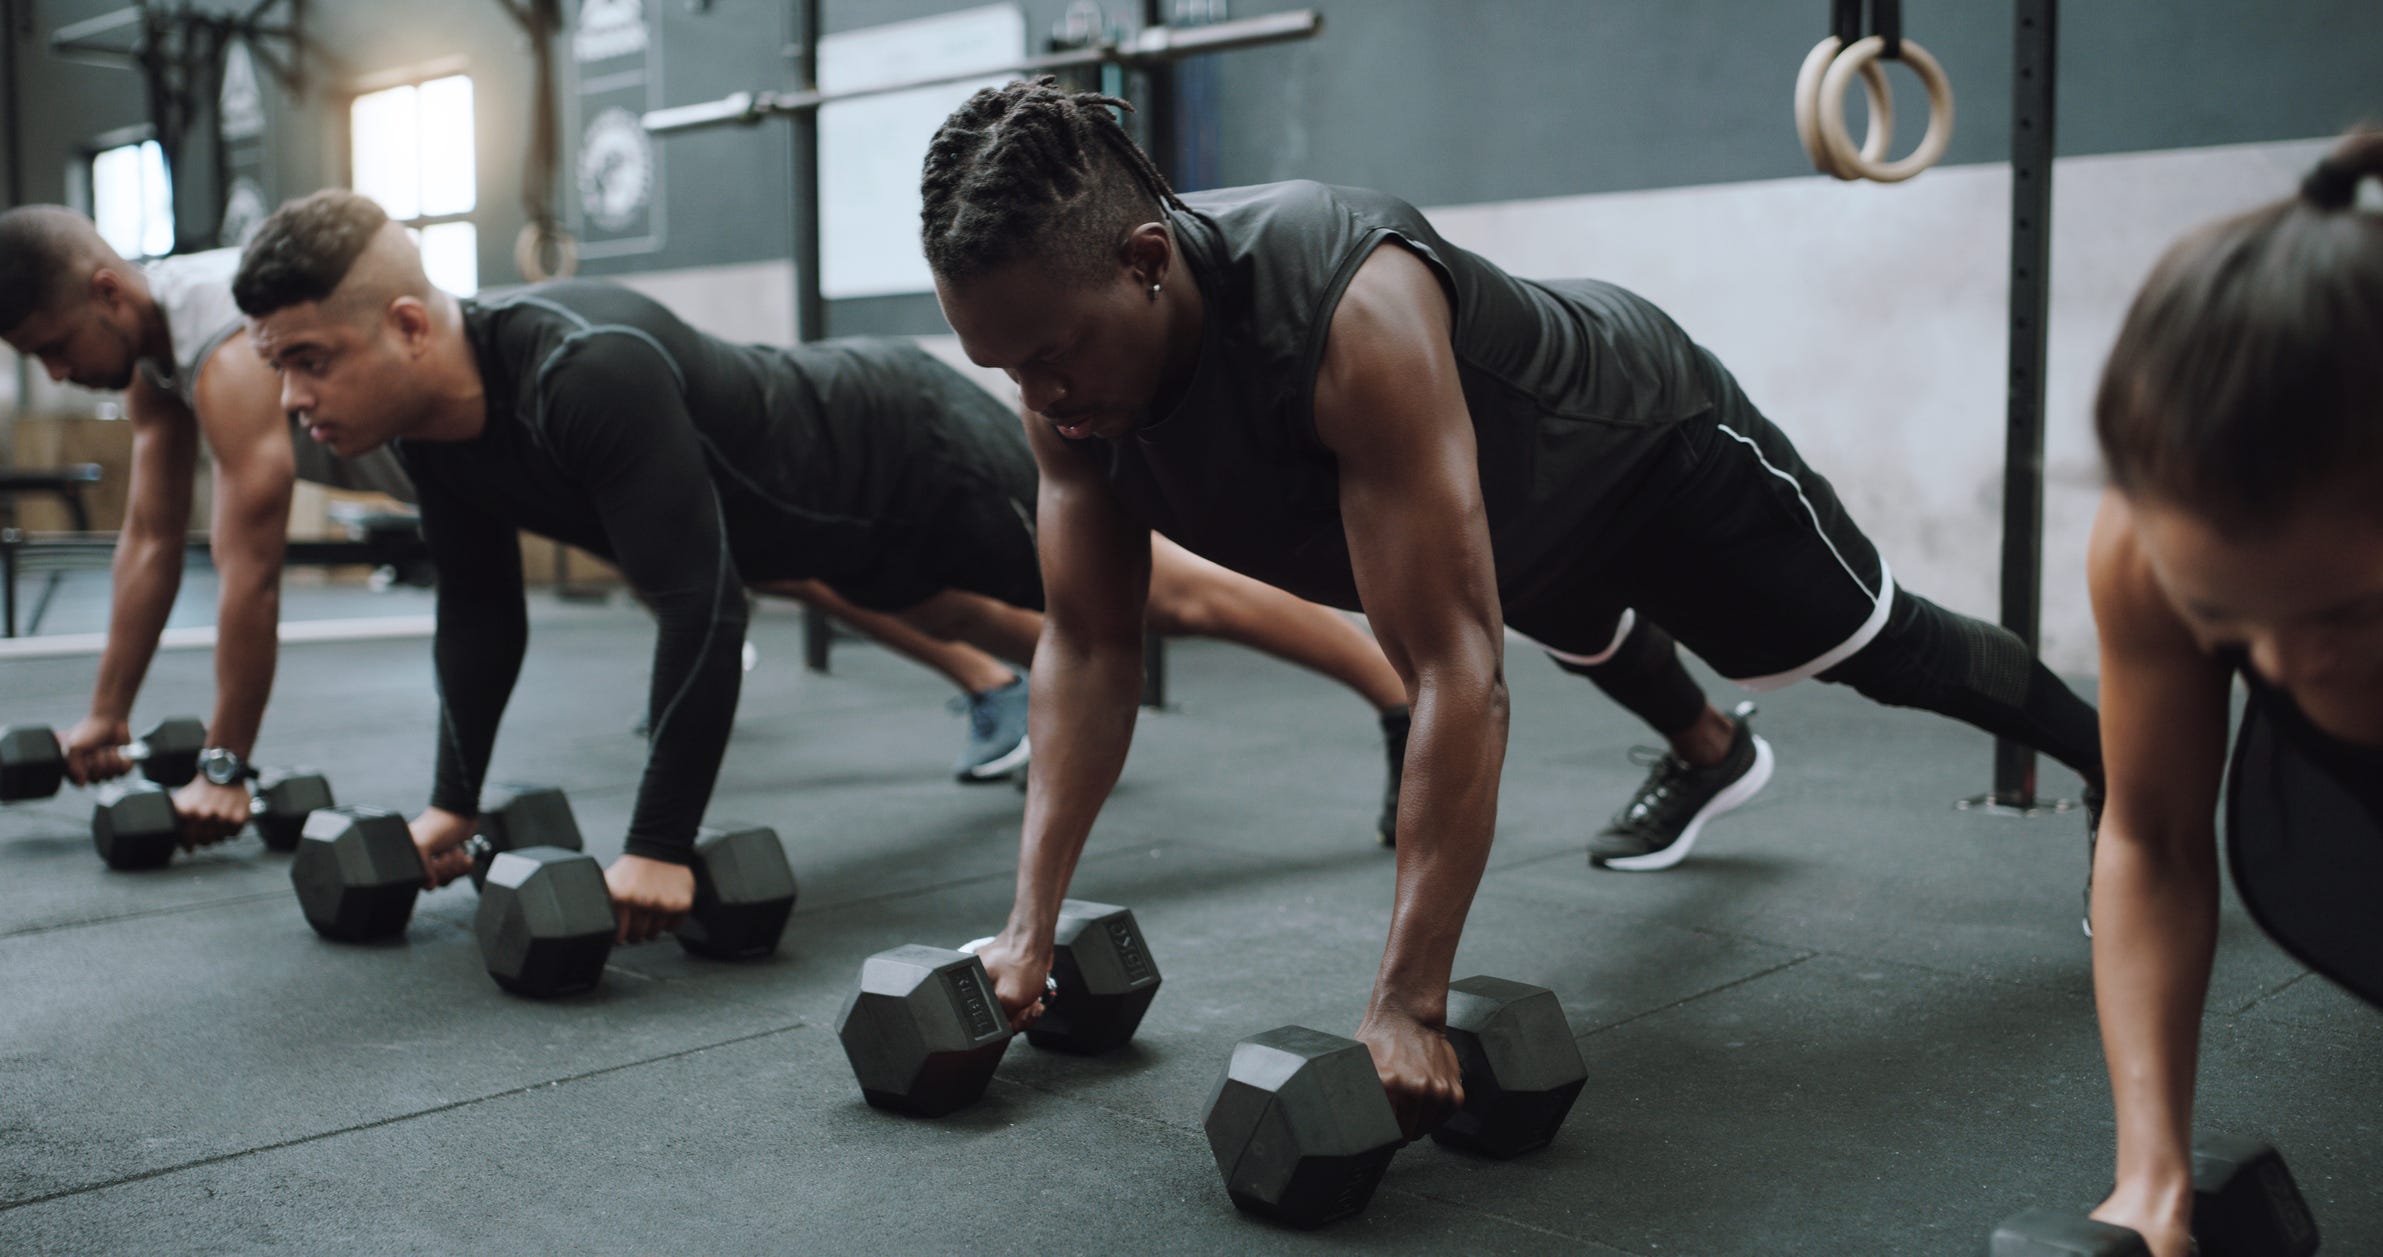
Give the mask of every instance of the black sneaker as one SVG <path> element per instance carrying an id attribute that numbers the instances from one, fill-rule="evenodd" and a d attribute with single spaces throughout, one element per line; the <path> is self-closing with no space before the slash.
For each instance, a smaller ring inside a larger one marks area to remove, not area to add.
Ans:
<path id="1" fill-rule="evenodd" d="M 2098 845 L 2098 833 L 2106 801 L 2106 790 L 2103 786 L 2088 785 L 2083 792 L 2083 801 L 2087 812 L 2088 826 L 2088 867 L 2083 896 L 2083 913 L 2081 923 L 2084 935 L 2090 940 L 2093 936 L 2091 905 L 2093 866 Z"/>
<path id="2" fill-rule="evenodd" d="M 1380 718 L 1388 769 L 1382 807 L 1377 823 L 1377 839 L 1384 847 L 1395 847 L 1399 794 L 1403 777 L 1403 767 L 1411 725 L 1411 712 L 1409 706 L 1402 705 L 1383 711 Z"/>
<path id="3" fill-rule="evenodd" d="M 1653 768 L 1640 790 L 1604 830 L 1589 839 L 1588 853 L 1591 866 L 1619 871 L 1656 871 L 1670 868 L 1688 855 L 1706 822 L 1743 804 L 1761 790 L 1772 774 L 1774 759 L 1769 743 L 1753 733 L 1747 721 L 1753 710 L 1749 703 L 1737 711 L 1737 731 L 1726 757 L 1714 766 L 1699 768 L 1657 748 L 1633 748 L 1632 759 Z"/>

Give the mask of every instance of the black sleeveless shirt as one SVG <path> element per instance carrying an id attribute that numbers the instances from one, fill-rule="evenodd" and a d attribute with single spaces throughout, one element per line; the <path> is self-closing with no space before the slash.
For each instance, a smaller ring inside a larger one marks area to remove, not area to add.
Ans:
<path id="1" fill-rule="evenodd" d="M 1386 194 L 1300 181 L 1189 194 L 1171 222 L 1206 309 L 1200 362 L 1179 404 L 1114 441 L 1087 439 L 1074 444 L 1098 461 L 1125 507 L 1160 532 L 1216 562 L 1317 602 L 1359 609 L 1341 517 L 1335 459 L 1316 437 L 1312 397 L 1331 319 L 1357 268 L 1386 240 L 1419 255 L 1439 277 L 1453 304 L 1455 357 L 1473 428 L 1500 592 L 1508 622 L 1545 643 L 1566 637 L 1563 598 L 1613 558 L 1661 490 L 1643 470 L 1677 448 L 1679 422 L 1711 411 L 1715 365 L 1659 308 L 1619 288 L 1594 281 L 1539 282 L 1519 279 L 1441 238 L 1418 210 Z"/>
<path id="2" fill-rule="evenodd" d="M 2272 686 L 2236 660 L 2250 691 L 2233 752 L 2226 810 L 2230 867 L 2239 892 L 2257 923 L 2297 959 L 2373 1005 L 2383 1008 L 2383 750 L 2347 743 L 2314 726 L 2286 692 Z"/>

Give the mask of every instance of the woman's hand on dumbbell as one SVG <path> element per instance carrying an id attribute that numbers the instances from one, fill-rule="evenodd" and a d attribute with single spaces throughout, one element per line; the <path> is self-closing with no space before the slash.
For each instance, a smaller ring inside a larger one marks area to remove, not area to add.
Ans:
<path id="1" fill-rule="evenodd" d="M 605 879 L 611 896 L 618 927 L 617 944 L 642 944 L 674 929 L 693 908 L 695 881 L 693 870 L 686 866 L 632 855 L 623 855 L 606 870 Z"/>
<path id="2" fill-rule="evenodd" d="M 1020 933 L 1005 929 L 1002 933 L 963 948 L 977 954 L 994 983 L 995 992 L 1012 1030 L 1022 1032 L 1046 1011 L 1054 949 L 1048 941 L 1037 942 Z"/>
<path id="3" fill-rule="evenodd" d="M 80 721 L 60 739 L 69 779 L 80 787 L 125 776 L 132 771 L 133 765 L 123 752 L 132 739 L 127 720 L 92 714 Z"/>
<path id="4" fill-rule="evenodd" d="M 2193 1195 L 2189 1173 L 2166 1185 L 2122 1181 L 2105 1201 L 2090 1214 L 2095 1220 L 2132 1229 L 2143 1238 L 2154 1257 L 2189 1257 L 2197 1252 L 2191 1233 Z"/>
<path id="5" fill-rule="evenodd" d="M 1439 1127 L 1464 1104 L 1460 1063 L 1441 1026 L 1377 1001 L 1353 1036 L 1367 1046 L 1404 1138 L 1412 1141 Z"/>
<path id="6" fill-rule="evenodd" d="M 411 821 L 409 828 L 424 871 L 426 887 L 435 888 L 468 874 L 472 866 L 471 856 L 465 845 L 477 830 L 476 818 L 434 807 L 427 809 Z"/>
<path id="7" fill-rule="evenodd" d="M 201 776 L 175 790 L 173 801 L 175 815 L 181 821 L 181 842 L 186 851 L 225 841 L 235 836 L 249 823 L 252 816 L 252 796 L 246 781 L 220 786 Z"/>

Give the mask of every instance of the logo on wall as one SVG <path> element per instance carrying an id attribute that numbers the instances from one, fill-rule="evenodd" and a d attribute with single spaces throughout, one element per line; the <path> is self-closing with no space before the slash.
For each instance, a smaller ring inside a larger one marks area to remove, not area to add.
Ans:
<path id="1" fill-rule="evenodd" d="M 262 135 L 266 128 L 264 99 L 253 58 L 246 43 L 235 41 L 230 43 L 226 51 L 219 97 L 219 132 L 225 141 L 253 139 Z"/>
<path id="2" fill-rule="evenodd" d="M 573 39 L 574 56 L 581 62 L 601 61 L 635 54 L 645 50 L 648 41 L 642 0 L 583 0 L 578 27 Z"/>
<path id="3" fill-rule="evenodd" d="M 607 232 L 620 233 L 640 226 L 651 201 L 654 172 L 654 144 L 635 116 L 624 108 L 614 107 L 599 111 L 583 133 L 577 165 L 577 181 L 582 210 L 589 222 Z"/>
<path id="4" fill-rule="evenodd" d="M 217 242 L 220 247 L 244 247 L 269 213 L 266 192 L 255 179 L 242 175 L 233 180 L 225 202 Z"/>

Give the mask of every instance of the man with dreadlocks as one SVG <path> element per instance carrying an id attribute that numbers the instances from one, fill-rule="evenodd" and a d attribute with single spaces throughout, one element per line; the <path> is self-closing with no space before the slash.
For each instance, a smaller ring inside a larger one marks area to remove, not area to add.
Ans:
<path id="1" fill-rule="evenodd" d="M 923 242 L 944 311 L 971 359 L 1019 382 L 1042 475 L 1039 513 L 1049 606 L 1031 680 L 1030 737 L 1037 748 L 1013 915 L 985 956 L 1015 1022 L 1032 1019 L 1065 884 L 1130 738 L 1149 531 L 1307 599 L 1366 612 L 1413 702 L 1394 912 L 1375 991 L 1360 1029 L 1409 1135 L 1436 1125 L 1459 1101 L 1457 1060 L 1440 1031 L 1452 956 L 1490 847 L 1508 722 L 1500 626 L 1511 625 L 1644 717 L 1672 746 L 1639 795 L 1591 845 L 1592 862 L 1641 870 L 1675 863 L 1705 821 L 1758 790 L 1770 762 L 1764 743 L 1710 704 L 1679 663 L 1669 630 L 1726 675 L 1763 689 L 1818 675 L 1887 703 L 1932 709 L 2037 747 L 2099 782 L 2096 716 L 2008 634 L 1901 591 L 1832 492 L 1708 354 L 1650 303 L 1607 283 L 1522 281 L 1442 239 L 1411 205 L 1375 192 L 1298 182 L 1176 195 L 1116 122 L 1117 99 L 1058 90 L 1048 78 L 980 91 L 942 125 L 923 164 Z"/>
<path id="2" fill-rule="evenodd" d="M 348 458 L 391 443 L 417 486 L 425 535 L 440 574 L 433 649 L 442 707 L 431 806 L 412 823 L 426 872 L 436 881 L 462 873 L 486 767 L 528 643 L 518 533 L 522 528 L 609 557 L 655 614 L 648 757 L 622 856 L 607 872 L 623 942 L 641 942 L 671 928 L 693 903 L 692 845 L 724 752 L 740 688 L 747 586 L 766 592 L 815 579 L 858 606 L 1023 663 L 1033 651 L 1042 599 L 1031 518 L 1035 469 L 1012 414 L 982 389 L 907 341 L 853 339 L 781 348 L 732 344 L 697 332 L 650 298 L 600 282 L 561 282 L 464 302 L 431 286 L 408 234 L 367 198 L 336 188 L 285 204 L 262 224 L 230 285 L 257 354 L 280 374 L 279 401 L 332 453 Z M 1399 681 L 1365 633 L 1346 619 L 1166 546 L 1142 556 L 1158 573 L 1151 628 L 1237 640 L 1332 675 L 1386 708 L 1403 703 Z"/>

